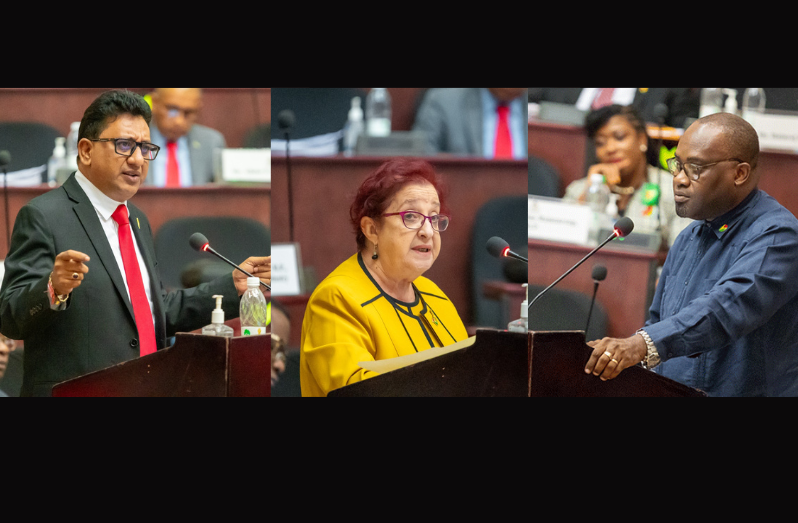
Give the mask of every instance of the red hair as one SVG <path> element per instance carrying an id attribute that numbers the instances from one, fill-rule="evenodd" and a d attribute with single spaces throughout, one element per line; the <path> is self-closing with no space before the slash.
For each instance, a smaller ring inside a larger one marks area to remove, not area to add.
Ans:
<path id="1" fill-rule="evenodd" d="M 427 182 L 436 189 L 441 206 L 441 213 L 448 214 L 448 210 L 445 204 L 445 186 L 429 162 L 420 159 L 404 157 L 397 157 L 388 160 L 381 165 L 362 182 L 350 207 L 350 217 L 352 226 L 356 235 L 358 249 L 362 250 L 366 244 L 366 238 L 361 229 L 361 219 L 366 216 L 376 220 L 380 219 L 393 196 L 406 185 L 410 183 Z"/>

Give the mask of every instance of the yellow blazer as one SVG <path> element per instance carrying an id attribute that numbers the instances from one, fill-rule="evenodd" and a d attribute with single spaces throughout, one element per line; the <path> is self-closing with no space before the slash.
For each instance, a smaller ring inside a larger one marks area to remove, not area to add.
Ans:
<path id="1" fill-rule="evenodd" d="M 420 277 L 413 282 L 417 297 L 413 303 L 401 302 L 385 294 L 368 271 L 359 253 L 346 260 L 321 282 L 312 294 L 307 305 L 302 328 L 300 360 L 300 383 L 303 396 L 325 396 L 332 390 L 376 375 L 376 373 L 362 369 L 357 362 L 391 358 L 410 354 L 434 347 L 446 346 L 467 338 L 466 329 L 455 308 L 439 287 L 426 278 Z"/>

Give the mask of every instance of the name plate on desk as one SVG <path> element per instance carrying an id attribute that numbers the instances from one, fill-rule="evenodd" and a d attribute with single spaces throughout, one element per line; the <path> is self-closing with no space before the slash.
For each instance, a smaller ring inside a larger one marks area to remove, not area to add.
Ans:
<path id="1" fill-rule="evenodd" d="M 584 245 L 589 243 L 589 235 L 593 217 L 593 211 L 587 206 L 569 202 L 554 198 L 538 197 L 529 196 L 528 203 L 528 238 L 560 242 L 573 243 Z"/>
<path id="2" fill-rule="evenodd" d="M 271 243 L 272 266 L 271 291 L 272 296 L 294 296 L 302 293 L 302 284 L 301 257 L 298 243 Z"/>
<path id="3" fill-rule="evenodd" d="M 215 177 L 217 182 L 250 182 L 271 183 L 271 149 L 257 148 L 243 148 L 237 149 L 231 148 L 217 151 L 216 156 Z"/>
<path id="4" fill-rule="evenodd" d="M 798 151 L 798 113 L 786 112 L 775 113 L 767 112 L 765 113 L 754 113 L 746 117 L 752 125 L 757 131 L 761 149 L 783 150 L 793 152 Z"/>

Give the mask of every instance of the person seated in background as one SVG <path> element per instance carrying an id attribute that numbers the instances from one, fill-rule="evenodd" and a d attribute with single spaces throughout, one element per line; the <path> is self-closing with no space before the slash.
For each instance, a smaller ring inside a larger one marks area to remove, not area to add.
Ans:
<path id="1" fill-rule="evenodd" d="M 590 183 L 590 176 L 595 173 L 603 175 L 617 206 L 617 217 L 627 216 L 633 220 L 636 230 L 659 231 L 662 238 L 662 249 L 666 251 L 681 230 L 692 221 L 676 215 L 672 179 L 669 175 L 648 162 L 649 139 L 644 121 L 635 107 L 612 104 L 587 114 L 585 126 L 588 138 L 593 141 L 598 162 L 589 167 L 587 177 L 573 181 L 566 189 L 563 200 L 584 203 Z"/>
<path id="2" fill-rule="evenodd" d="M 607 105 L 631 105 L 636 108 L 646 122 L 659 123 L 658 105 L 663 104 L 667 109 L 663 124 L 677 128 L 684 128 L 687 122 L 699 117 L 700 88 L 577 88 L 528 88 L 528 103 L 539 103 L 546 101 L 572 105 L 583 111 L 595 110 Z"/>
<path id="3" fill-rule="evenodd" d="M 300 354 L 300 382 L 303 396 L 325 396 L 332 390 L 372 377 L 376 373 L 361 368 L 359 362 L 392 358 L 412 354 L 435 347 L 447 346 L 469 337 L 455 307 L 440 288 L 422 275 L 431 268 L 440 253 L 442 234 L 450 223 L 441 181 L 431 165 L 423 160 L 405 157 L 387 160 L 361 183 L 350 209 L 350 219 L 356 236 L 357 252 L 341 264 L 320 283 L 309 298 L 302 327 Z"/>
<path id="4" fill-rule="evenodd" d="M 202 107 L 202 91 L 198 88 L 158 88 L 151 93 L 152 119 L 150 126 L 151 141 L 162 149 L 162 160 L 152 163 L 150 175 L 144 184 L 160 187 L 188 187 L 208 184 L 214 182 L 214 151 L 226 147 L 225 137 L 218 131 L 196 123 L 197 118 Z"/>
<path id="5" fill-rule="evenodd" d="M 484 157 L 490 159 L 526 159 L 528 152 L 527 88 L 434 88 L 425 93 L 414 122 L 412 129 L 425 132 L 430 152 Z"/>

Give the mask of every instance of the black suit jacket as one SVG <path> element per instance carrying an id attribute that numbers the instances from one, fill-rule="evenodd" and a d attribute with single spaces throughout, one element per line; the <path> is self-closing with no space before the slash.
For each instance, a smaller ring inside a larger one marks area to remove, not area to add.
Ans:
<path id="1" fill-rule="evenodd" d="M 73 174 L 62 186 L 32 200 L 19 211 L 15 223 L 0 296 L 0 332 L 13 339 L 24 340 L 25 355 L 21 396 L 50 396 L 53 384 L 139 357 L 138 336 L 132 309 L 120 271 L 94 208 Z M 239 297 L 230 274 L 195 288 L 166 293 L 161 284 L 150 225 L 145 215 L 132 204 L 128 203 L 132 229 L 150 276 L 154 306 L 156 340 L 159 349 L 165 348 L 166 340 L 176 332 L 194 330 L 211 322 L 211 311 L 215 307 L 214 294 L 222 294 L 226 319 L 238 317 Z M 70 249 L 80 251 L 90 256 L 89 269 L 82 284 L 71 293 L 66 310 L 56 312 L 50 308 L 47 292 L 48 279 L 56 254 Z"/>

